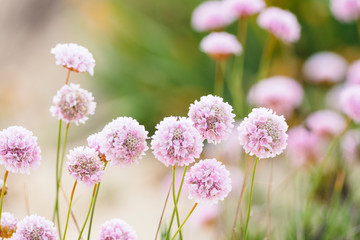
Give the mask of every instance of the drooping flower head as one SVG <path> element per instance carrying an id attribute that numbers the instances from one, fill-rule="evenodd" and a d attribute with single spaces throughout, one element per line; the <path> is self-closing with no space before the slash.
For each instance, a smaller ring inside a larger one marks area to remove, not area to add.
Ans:
<path id="1" fill-rule="evenodd" d="M 70 151 L 70 152 L 67 156 L 68 160 L 67 163 L 67 167 L 69 172 L 75 179 L 84 183 L 88 186 L 91 186 L 100 182 L 102 179 L 104 172 L 104 163 L 100 159 L 96 151 L 88 147 L 77 147 Z"/>
<path id="2" fill-rule="evenodd" d="M 70 83 L 69 85 L 64 85 L 57 93 L 53 99 L 53 104 L 50 109 L 53 116 L 58 116 L 59 119 L 61 119 L 67 123 L 73 122 L 77 125 L 80 123 L 85 123 L 88 119 L 89 114 L 93 115 L 95 113 L 96 103 L 94 102 L 94 98 L 91 93 L 83 89 L 77 84 Z"/>
<path id="3" fill-rule="evenodd" d="M 128 224 L 124 221 L 120 219 L 111 219 L 113 220 L 106 221 L 101 227 L 99 240 L 138 240 L 137 235 L 134 229 Z"/>
<path id="4" fill-rule="evenodd" d="M 16 126 L 12 126 L 0 132 L 0 164 L 4 165 L 7 171 L 15 173 L 19 172 L 29 174 L 31 169 L 37 169 L 40 164 L 41 157 L 40 154 L 41 151 L 37 143 L 37 137 L 33 136 L 32 132 L 22 127 Z"/>
<path id="5" fill-rule="evenodd" d="M 206 159 L 200 161 L 192 166 L 189 172 L 186 173 L 185 178 L 185 182 L 188 186 L 189 192 L 189 198 L 194 199 L 197 203 L 204 202 L 212 203 L 216 203 L 220 200 L 224 200 L 232 189 L 231 184 L 230 172 L 226 169 L 224 165 L 220 162 L 215 159 Z"/>
<path id="6" fill-rule="evenodd" d="M 177 165 L 182 166 L 186 165 L 186 166 L 195 161 L 195 158 L 199 158 L 203 148 L 203 142 L 202 137 L 195 127 L 193 127 L 193 123 L 190 119 L 183 117 L 165 117 L 156 127 L 156 131 L 152 138 L 151 145 L 152 150 L 155 157 L 160 161 L 167 166 L 173 166 Z"/>
<path id="7" fill-rule="evenodd" d="M 333 13 L 334 17 L 340 21 L 345 22 L 351 22 L 356 20 L 359 19 L 360 15 L 360 1 L 358 0 L 331 0 L 330 3 L 331 12 Z"/>
<path id="8" fill-rule="evenodd" d="M 360 85 L 360 60 L 358 60 L 354 62 L 349 66 L 347 73 L 346 83 L 349 84 L 356 84 Z"/>
<path id="9" fill-rule="evenodd" d="M 206 96 L 202 96 L 199 101 L 196 100 L 194 104 L 191 104 L 189 110 L 188 115 L 190 119 L 194 122 L 194 127 L 199 131 L 203 138 L 208 140 L 208 142 L 213 143 L 218 143 L 223 140 L 227 139 L 231 133 L 234 126 L 234 120 L 235 114 L 233 114 L 233 108 L 227 103 L 225 103 L 221 97 L 210 95 Z"/>
<path id="10" fill-rule="evenodd" d="M 290 43 L 298 41 L 300 37 L 300 30 L 301 28 L 295 15 L 289 11 L 281 9 L 277 7 L 270 7 L 262 11 L 259 15 L 257 21 L 260 27 L 268 31 L 276 37 L 285 43 Z"/>
<path id="11" fill-rule="evenodd" d="M 345 129 L 346 125 L 346 121 L 344 117 L 340 114 L 334 111 L 330 110 L 320 110 L 309 115 L 306 120 L 306 124 L 310 130 L 319 136 L 326 137 L 332 137 L 341 134 Z"/>
<path id="12" fill-rule="evenodd" d="M 341 145 L 342 155 L 345 160 L 350 163 L 359 162 L 360 158 L 360 130 L 351 130 L 347 132 L 346 132 L 342 139 L 341 140 Z"/>
<path id="13" fill-rule="evenodd" d="M 203 32 L 204 31 L 219 30 L 227 26 L 233 22 L 234 18 L 227 10 L 223 2 L 221 1 L 205 1 L 198 6 L 193 12 L 191 22 L 193 28 L 197 31 Z"/>
<path id="14" fill-rule="evenodd" d="M 51 50 L 51 54 L 55 54 L 56 65 L 60 65 L 67 68 L 72 71 L 79 72 L 89 72 L 93 76 L 94 72 L 95 61 L 92 54 L 84 47 L 77 44 L 71 43 L 66 44 L 58 44 L 53 48 Z"/>
<path id="15" fill-rule="evenodd" d="M 21 221 L 18 224 L 16 233 L 14 234 L 12 239 L 15 240 L 57 240 L 58 238 L 53 222 L 50 221 L 40 216 L 35 215 L 31 215 L 26 217 Z"/>
<path id="16" fill-rule="evenodd" d="M 266 7 L 266 3 L 262 0 L 224 0 L 224 3 L 228 10 L 230 14 L 238 18 L 246 18 L 256 14 Z"/>
<path id="17" fill-rule="evenodd" d="M 12 214 L 8 212 L 3 212 L 1 215 L 1 221 L 0 236 L 2 239 L 6 239 L 11 238 L 14 233 L 16 232 L 18 220 Z"/>
<path id="18" fill-rule="evenodd" d="M 360 85 L 351 85 L 353 86 L 346 87 L 342 92 L 340 98 L 342 108 L 343 112 L 351 118 L 354 122 L 359 123 L 360 121 Z"/>
<path id="19" fill-rule="evenodd" d="M 246 153 L 250 154 L 251 156 L 254 155 L 260 158 L 270 158 L 275 156 L 281 154 L 286 147 L 287 143 L 287 132 L 288 126 L 283 116 L 279 116 L 274 113 L 271 109 L 263 108 L 255 108 L 241 123 L 239 127 L 238 126 L 240 144 L 242 145 Z"/>
<path id="20" fill-rule="evenodd" d="M 129 166 L 133 164 L 137 164 L 139 159 L 143 158 L 142 157 L 148 149 L 146 141 L 148 132 L 145 130 L 144 126 L 140 125 L 136 120 L 130 117 L 119 117 L 106 125 L 101 133 L 101 139 L 100 148 L 101 152 L 105 154 L 107 161 L 114 165 L 121 166 Z"/>
<path id="21" fill-rule="evenodd" d="M 347 61 L 343 57 L 338 54 L 332 52 L 328 52 L 324 51 L 325 52 L 319 52 L 309 57 L 306 61 L 303 67 L 303 72 L 307 80 L 314 83 L 338 83 L 344 79 L 347 67 Z"/>
<path id="22" fill-rule="evenodd" d="M 260 81 L 256 85 L 252 86 L 250 90 L 247 98 L 249 103 L 257 107 L 264 107 L 269 108 L 275 111 L 276 113 L 287 116 L 291 115 L 294 109 L 298 107 L 301 103 L 304 95 L 303 90 L 300 84 L 296 81 L 294 79 L 283 76 L 274 76 Z"/>
<path id="23" fill-rule="evenodd" d="M 224 32 L 213 32 L 208 35 L 201 40 L 200 47 L 201 51 L 202 51 L 207 54 L 212 58 L 216 60 L 225 60 L 232 56 L 233 55 L 239 55 L 242 51 L 242 47 L 241 45 L 234 35 Z"/>

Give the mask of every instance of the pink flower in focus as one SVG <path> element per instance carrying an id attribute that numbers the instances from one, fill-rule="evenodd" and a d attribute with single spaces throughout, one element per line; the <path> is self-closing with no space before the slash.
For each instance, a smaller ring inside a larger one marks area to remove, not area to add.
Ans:
<path id="1" fill-rule="evenodd" d="M 52 116 L 58 116 L 59 119 L 61 119 L 67 123 L 74 122 L 77 126 L 80 123 L 85 123 L 88 119 L 87 115 L 91 114 L 92 116 L 95 112 L 96 104 L 94 101 L 94 98 L 91 93 L 83 89 L 77 84 L 70 83 L 69 85 L 65 85 L 58 91 L 56 96 L 54 96 L 53 100 L 53 104 L 50 109 Z"/>
<path id="2" fill-rule="evenodd" d="M 301 28 L 299 24 L 295 15 L 289 11 L 281 9 L 277 7 L 271 7 L 267 8 L 261 12 L 257 19 L 257 21 L 260 27 L 268 31 L 276 37 L 285 43 L 290 43 L 298 41 L 300 37 L 300 30 Z"/>
<path id="3" fill-rule="evenodd" d="M 88 146 L 96 151 L 98 155 L 102 155 L 104 153 L 100 151 L 100 147 L 102 139 L 101 136 L 101 132 L 99 132 L 91 135 L 87 138 Z"/>
<path id="4" fill-rule="evenodd" d="M 99 240 L 138 240 L 137 235 L 134 229 L 124 221 L 120 219 L 111 219 L 113 220 L 106 221 L 101 227 Z"/>
<path id="5" fill-rule="evenodd" d="M 191 104 L 189 110 L 188 115 L 190 119 L 194 122 L 194 127 L 199 131 L 203 138 L 208 140 L 208 142 L 216 144 L 223 140 L 227 139 L 232 132 L 235 114 L 232 113 L 233 109 L 229 104 L 224 102 L 222 98 L 217 96 L 209 95 L 207 96 L 202 96 L 199 101 L 196 100 L 194 104 Z"/>
<path id="6" fill-rule="evenodd" d="M 287 124 L 284 117 L 276 115 L 271 109 L 263 108 L 254 108 L 248 117 L 243 120 L 238 128 L 240 144 L 242 145 L 246 153 L 250 154 L 251 156 L 254 155 L 260 158 L 271 158 L 277 155 L 281 154 L 286 147 L 287 143 L 287 136 L 286 132 L 288 128 Z"/>
<path id="7" fill-rule="evenodd" d="M 16 232 L 18 220 L 13 216 L 13 214 L 6 212 L 2 212 L 1 217 L 1 222 L 0 237 L 3 239 L 11 238 L 13 234 L 14 233 Z"/>
<path id="8" fill-rule="evenodd" d="M 232 56 L 233 55 L 239 55 L 242 51 L 242 47 L 234 35 L 224 32 L 213 32 L 215 33 L 211 33 L 202 39 L 200 46 L 201 51 L 202 51 L 207 54 L 212 58 L 216 60 L 224 60 Z"/>
<path id="9" fill-rule="evenodd" d="M 152 137 L 151 146 L 154 156 L 160 161 L 167 166 L 173 166 L 177 165 L 182 166 L 186 165 L 186 166 L 195 161 L 195 158 L 199 158 L 201 153 L 203 149 L 203 141 L 202 137 L 195 127 L 193 127 L 193 123 L 190 119 L 183 117 L 165 117 L 156 127 L 157 131 L 155 133 Z"/>
<path id="10" fill-rule="evenodd" d="M 200 161 L 192 166 L 189 172 L 187 172 L 185 178 L 185 182 L 188 186 L 189 192 L 189 199 L 195 199 L 196 203 L 205 202 L 212 203 L 216 203 L 220 200 L 224 200 L 227 196 L 231 190 L 231 182 L 230 173 L 221 162 L 220 162 L 215 159 L 206 159 Z"/>
<path id="11" fill-rule="evenodd" d="M 320 110 L 309 115 L 306 120 L 306 124 L 310 130 L 319 136 L 324 137 L 332 137 L 341 134 L 345 129 L 346 125 L 346 121 L 344 117 L 340 114 L 334 111 L 330 110 Z"/>
<path id="12" fill-rule="evenodd" d="M 348 69 L 346 83 L 349 84 L 356 84 L 360 85 L 360 60 L 357 60 L 350 65 Z"/>
<path id="13" fill-rule="evenodd" d="M 57 240 L 58 238 L 56 229 L 54 226 L 53 222 L 49 221 L 42 217 L 35 215 L 31 215 L 26 217 L 21 221 L 18 224 L 16 233 L 14 234 L 12 239 L 15 240 Z"/>
<path id="14" fill-rule="evenodd" d="M 347 67 L 347 61 L 341 56 L 335 53 L 331 52 L 318 52 L 307 59 L 303 67 L 303 72 L 307 80 L 311 82 L 318 83 L 328 82 L 329 83 L 335 83 L 339 82 L 343 80 L 345 76 Z"/>
<path id="15" fill-rule="evenodd" d="M 273 110 L 280 115 L 284 115 L 289 116 L 293 111 L 297 107 L 301 104 L 304 95 L 303 90 L 300 84 L 296 81 L 294 79 L 283 76 L 276 76 L 262 80 L 252 87 L 250 90 L 247 98 L 249 103 L 258 107 L 264 107 L 269 108 Z"/>
<path id="16" fill-rule="evenodd" d="M 16 126 L 12 126 L 0 132 L 0 164 L 4 165 L 7 171 L 15 173 L 19 172 L 29 174 L 30 172 L 30 168 L 35 169 L 39 167 L 41 158 L 40 153 L 41 151 L 37 143 L 37 137 L 33 136 L 32 132 L 22 127 Z"/>
<path id="17" fill-rule="evenodd" d="M 238 18 L 246 18 L 251 16 L 259 12 L 264 8 L 266 7 L 264 0 L 224 0 L 224 3 L 230 13 Z"/>
<path id="18" fill-rule="evenodd" d="M 359 162 L 360 158 L 360 130 L 351 130 L 347 132 L 346 132 L 341 141 L 341 148 L 343 157 L 346 161 L 350 163 Z"/>
<path id="19" fill-rule="evenodd" d="M 53 48 L 52 48 L 50 53 L 55 55 L 56 65 L 61 65 L 67 68 L 72 71 L 79 72 L 89 72 L 93 76 L 94 72 L 95 61 L 92 54 L 86 48 L 79 45 L 72 43 L 67 44 L 58 44 Z"/>
<path id="20" fill-rule="evenodd" d="M 335 17 L 336 18 L 340 21 L 345 22 L 351 22 L 356 20 L 359 19 L 360 13 L 360 1 L 358 0 L 331 0 L 330 3 L 330 7 L 331 11 Z"/>
<path id="21" fill-rule="evenodd" d="M 340 99 L 342 107 L 343 112 L 351 118 L 354 122 L 359 123 L 360 121 L 360 85 L 352 85 L 347 87 L 342 91 L 342 93 Z"/>
<path id="22" fill-rule="evenodd" d="M 193 11 L 192 16 L 191 22 L 194 29 L 201 32 L 205 31 L 218 30 L 223 28 L 229 25 L 234 21 L 234 17 L 228 12 L 223 2 L 224 1 L 206 1 L 201 4 Z"/>

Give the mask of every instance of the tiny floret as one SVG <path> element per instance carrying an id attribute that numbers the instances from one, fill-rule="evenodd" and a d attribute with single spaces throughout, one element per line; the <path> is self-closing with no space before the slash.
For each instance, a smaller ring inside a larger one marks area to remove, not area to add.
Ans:
<path id="1" fill-rule="evenodd" d="M 1 222 L 0 235 L 1 239 L 6 239 L 11 238 L 14 233 L 16 232 L 18 220 L 12 214 L 8 212 L 3 212 L 1 215 Z"/>
<path id="2" fill-rule="evenodd" d="M 204 202 L 212 203 L 216 203 L 220 200 L 224 200 L 232 189 L 231 182 L 230 173 L 221 162 L 220 162 L 215 159 L 206 159 L 200 161 L 192 166 L 189 172 L 187 172 L 185 178 L 185 182 L 188 186 L 189 192 L 189 198 L 194 199 L 197 203 Z"/>
<path id="3" fill-rule="evenodd" d="M 124 221 L 120 219 L 111 219 L 113 220 L 106 221 L 101 227 L 99 240 L 138 240 L 137 235 L 134 229 L 128 224 Z"/>
<path id="4" fill-rule="evenodd" d="M 255 108 L 241 123 L 239 127 L 238 126 L 240 144 L 242 145 L 246 153 L 253 155 L 260 158 L 271 158 L 277 155 L 281 154 L 286 147 L 287 143 L 287 132 L 288 126 L 283 116 L 279 116 L 274 113 L 271 109 L 263 108 Z"/>
<path id="5" fill-rule="evenodd" d="M 193 127 L 193 123 L 190 119 L 183 117 L 165 117 L 156 127 L 156 131 L 152 138 L 151 145 L 152 150 L 155 157 L 160 161 L 167 166 L 173 166 L 177 165 L 182 166 L 186 165 L 186 166 L 195 161 L 195 158 L 199 158 L 203 148 L 203 141 L 202 137 L 195 127 Z"/>
<path id="6" fill-rule="evenodd" d="M 341 94 L 340 99 L 341 104 L 343 112 L 351 118 L 354 122 L 359 123 L 360 121 L 360 85 L 350 85 L 352 86 L 345 87 Z"/>
<path id="7" fill-rule="evenodd" d="M 264 0 L 225 0 L 224 3 L 230 14 L 234 15 L 237 18 L 246 18 L 258 13 L 259 12 L 264 8 L 266 7 Z"/>
<path id="8" fill-rule="evenodd" d="M 77 44 L 71 43 L 66 44 L 58 44 L 53 48 L 51 50 L 51 54 L 55 54 L 56 65 L 60 65 L 72 71 L 79 72 L 89 72 L 90 76 L 94 74 L 95 61 L 92 54 L 84 47 Z"/>
<path id="9" fill-rule="evenodd" d="M 73 122 L 77 125 L 80 123 L 84 124 L 88 119 L 89 114 L 94 115 L 96 106 L 93 95 L 89 92 L 83 89 L 77 84 L 70 83 L 69 85 L 64 85 L 57 93 L 53 99 L 53 104 L 50 109 L 52 115 L 61 119 L 67 123 Z"/>
<path id="10" fill-rule="evenodd" d="M 194 123 L 194 127 L 199 131 L 203 138 L 208 140 L 208 142 L 213 143 L 218 143 L 222 140 L 226 140 L 231 133 L 234 126 L 234 120 L 235 114 L 233 114 L 233 108 L 229 104 L 224 102 L 222 98 L 217 96 L 209 95 L 200 98 L 200 101 L 195 100 L 195 103 L 190 105 L 188 116 Z"/>
<path id="11" fill-rule="evenodd" d="M 33 136 L 32 132 L 22 127 L 16 126 L 12 126 L 0 132 L 0 164 L 4 165 L 7 171 L 15 173 L 19 172 L 29 174 L 31 169 L 37 169 L 40 164 L 41 157 L 40 154 L 41 150 L 37 143 L 37 137 Z"/>
<path id="12" fill-rule="evenodd" d="M 358 0 L 331 0 L 330 3 L 330 7 L 331 11 L 336 19 L 343 22 L 351 22 L 356 20 L 359 19 L 360 15 L 360 1 Z"/>
<path id="13" fill-rule="evenodd" d="M 50 221 L 40 216 L 35 215 L 31 215 L 26 217 L 21 221 L 18 224 L 16 233 L 14 234 L 12 239 L 15 240 L 57 240 L 58 238 L 53 222 Z"/>

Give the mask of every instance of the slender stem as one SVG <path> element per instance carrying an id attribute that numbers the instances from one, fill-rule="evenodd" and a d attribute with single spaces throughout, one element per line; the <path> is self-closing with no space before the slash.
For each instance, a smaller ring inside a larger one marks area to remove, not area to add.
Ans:
<path id="1" fill-rule="evenodd" d="M 270 239 L 271 227 L 271 193 L 272 189 L 273 171 L 273 161 L 274 160 L 270 159 L 271 162 L 269 163 L 271 164 L 270 171 L 270 176 L 268 190 L 267 213 L 268 222 L 267 227 L 267 239 Z"/>
<path id="2" fill-rule="evenodd" d="M 1 194 L 0 210 L 0 221 L 1 219 L 2 212 L 3 202 L 4 194 L 5 192 L 6 182 L 8 175 L 8 171 L 6 170 L 3 181 L 3 184 Z M 1 220 L 0 222 L 0 229 L 1 227 Z"/>
<path id="3" fill-rule="evenodd" d="M 217 60 L 216 63 L 215 77 L 214 90 L 214 94 L 218 96 L 222 97 L 224 92 L 225 71 L 225 61 L 223 60 Z"/>
<path id="4" fill-rule="evenodd" d="M 257 156 L 255 162 L 254 166 L 252 178 L 250 191 L 249 202 L 247 218 L 244 232 L 244 240 L 248 239 L 247 238 L 247 232 L 250 216 L 252 200 L 252 196 L 253 190 L 254 180 L 255 176 L 256 168 L 258 161 L 259 158 Z"/>
<path id="5" fill-rule="evenodd" d="M 173 172 L 172 187 L 173 198 L 175 213 L 176 213 L 177 225 L 179 229 L 180 226 L 180 221 L 177 205 L 177 201 L 175 191 L 175 182 L 176 168 L 174 164 L 173 168 Z M 181 229 L 179 235 L 180 235 L 180 239 L 182 239 L 182 236 Z"/>
<path id="6" fill-rule="evenodd" d="M 66 148 L 67 140 L 68 136 L 68 132 L 70 123 L 67 123 L 66 126 L 64 140 L 63 146 L 61 159 L 60 166 L 59 176 L 58 183 L 60 185 L 62 174 L 64 161 Z"/>
<path id="7" fill-rule="evenodd" d="M 63 240 L 65 240 L 67 231 L 68 225 L 71 209 L 71 207 L 72 203 L 75 190 L 77 184 L 77 180 L 76 179 L 71 193 L 71 195 L 69 205 L 67 216 L 67 217 L 64 233 Z"/>
<path id="8" fill-rule="evenodd" d="M 67 76 L 65 81 L 65 85 L 68 84 L 71 70 L 69 69 L 68 68 Z"/>
<path id="9" fill-rule="evenodd" d="M 258 75 L 257 81 L 259 81 L 265 77 L 266 77 L 271 60 L 272 54 L 274 50 L 276 43 L 276 38 L 272 35 L 270 34 L 267 41 L 263 51 L 259 66 Z"/>
<path id="10" fill-rule="evenodd" d="M 164 215 L 165 210 L 167 205 L 168 199 L 169 198 L 172 187 L 172 185 L 171 183 L 166 197 L 166 198 L 163 208 L 161 216 L 159 222 L 155 237 L 155 240 L 157 240 L 157 238 L 161 225 L 162 220 Z"/>
<path id="11" fill-rule="evenodd" d="M 181 225 L 174 235 L 171 239 L 172 240 L 174 240 L 176 236 L 181 230 L 184 225 L 192 213 L 195 209 L 198 204 L 199 203 L 195 203 L 191 210 Z"/>
<path id="12" fill-rule="evenodd" d="M 95 196 L 97 187 L 97 184 L 95 184 L 94 187 L 91 201 L 88 213 L 87 214 L 85 221 L 79 235 L 78 240 L 80 240 L 82 236 L 82 234 L 84 230 L 90 215 L 91 211 Z"/>

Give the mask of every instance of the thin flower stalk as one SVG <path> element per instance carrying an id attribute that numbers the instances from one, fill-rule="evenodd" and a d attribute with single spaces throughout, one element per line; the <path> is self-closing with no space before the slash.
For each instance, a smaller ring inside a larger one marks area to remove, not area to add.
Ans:
<path id="1" fill-rule="evenodd" d="M 218 96 L 222 97 L 224 93 L 224 89 L 225 73 L 225 61 L 221 60 L 217 60 L 216 63 L 215 77 L 214 90 L 214 94 Z"/>
<path id="2" fill-rule="evenodd" d="M 3 184 L 1 193 L 0 208 L 0 220 L 1 218 L 3 204 L 3 200 L 5 192 L 6 181 L 8 176 L 8 171 L 6 170 L 3 181 Z M 1 227 L 1 220 L 0 222 L 0 229 Z"/>
<path id="3" fill-rule="evenodd" d="M 71 195 L 69 205 L 67 216 L 67 217 L 64 233 L 63 240 L 65 240 L 68 226 L 70 214 L 71 212 L 71 208 L 74 194 L 77 183 L 77 181 L 76 179 L 71 193 Z"/>
<path id="4" fill-rule="evenodd" d="M 97 188 L 97 184 L 95 184 L 94 187 L 92 196 L 89 210 L 88 211 L 85 221 L 79 235 L 78 240 L 80 240 L 82 236 L 84 230 L 90 215 L 91 211 L 93 205 L 96 192 Z"/>
<path id="5" fill-rule="evenodd" d="M 155 237 L 155 240 L 157 240 L 158 233 L 159 233 L 162 221 L 164 214 L 167 204 L 170 194 L 172 188 L 172 184 L 171 183 L 165 200 L 165 201 L 162 212 L 159 222 Z M 174 212 L 173 213 L 174 215 Z"/>
<path id="6" fill-rule="evenodd" d="M 199 203 L 195 203 L 191 210 L 181 225 L 174 235 L 171 239 L 172 240 L 174 240 L 178 233 L 179 233 L 186 222 L 195 209 L 198 204 Z"/>
<path id="7" fill-rule="evenodd" d="M 263 51 L 259 66 L 257 81 L 259 81 L 264 78 L 266 77 L 270 64 L 273 52 L 275 48 L 277 40 L 273 35 L 269 34 L 269 36 L 264 48 Z"/>

